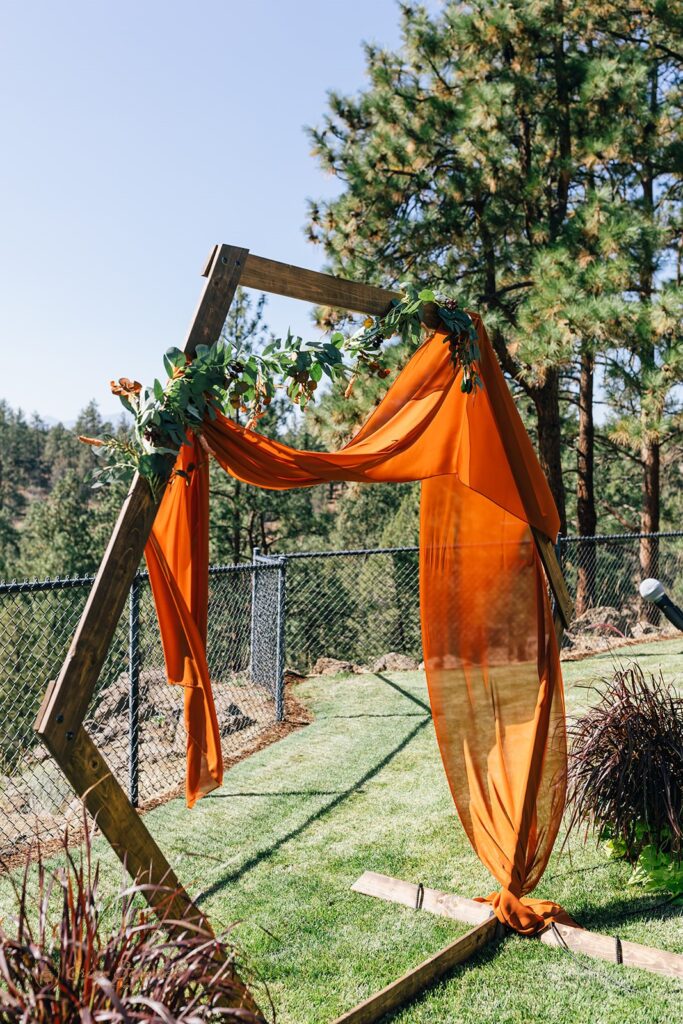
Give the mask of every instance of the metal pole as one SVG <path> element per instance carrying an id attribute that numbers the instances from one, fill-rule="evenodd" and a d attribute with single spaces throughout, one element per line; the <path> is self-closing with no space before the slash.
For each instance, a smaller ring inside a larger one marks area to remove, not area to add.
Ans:
<path id="1" fill-rule="evenodd" d="M 255 674 L 256 660 L 256 641 L 257 619 L 256 605 L 257 591 L 258 558 L 260 551 L 260 547 L 254 547 L 252 551 L 252 564 L 253 566 L 251 580 L 251 609 L 250 632 L 250 676 L 252 683 L 256 682 Z"/>
<path id="2" fill-rule="evenodd" d="M 281 722 L 285 719 L 284 698 L 285 646 L 286 579 L 286 557 L 280 557 L 277 561 L 277 616 L 276 649 L 275 705 L 275 713 L 276 721 Z"/>
<path id="3" fill-rule="evenodd" d="M 129 604 L 129 798 L 133 807 L 137 807 L 139 800 L 139 678 L 140 668 L 139 645 L 139 614 L 140 580 L 137 573 L 131 586 Z"/>

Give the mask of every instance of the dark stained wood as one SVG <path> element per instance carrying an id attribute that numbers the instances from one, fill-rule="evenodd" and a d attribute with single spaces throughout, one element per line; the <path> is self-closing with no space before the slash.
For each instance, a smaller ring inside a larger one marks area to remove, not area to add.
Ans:
<path id="1" fill-rule="evenodd" d="M 573 952 L 616 963 L 615 937 L 587 930 L 576 926 L 556 925 L 554 929 L 548 929 L 537 936 L 545 945 L 565 947 Z M 621 940 L 623 964 L 674 978 L 683 978 L 683 955 L 627 941 Z M 390 877 L 366 871 L 352 886 L 353 890 L 392 902 L 415 906 L 416 886 Z M 437 915 L 471 923 L 477 907 L 482 908 L 486 906 L 466 898 L 447 894 L 425 888 L 422 909 Z"/>
<path id="2" fill-rule="evenodd" d="M 143 894 L 170 933 L 182 933 L 184 921 L 194 923 L 213 934 L 209 921 L 198 907 L 192 901 L 142 820 L 130 803 L 125 793 L 87 732 L 81 726 L 70 744 L 67 756 L 56 755 L 61 768 L 77 795 L 83 800 L 99 829 L 131 876 L 138 884 L 151 886 Z M 238 1004 L 257 1014 L 258 1009 L 252 996 L 234 971 L 233 974 Z M 48 736 L 45 741 L 50 749 L 50 740 Z"/>
<path id="3" fill-rule="evenodd" d="M 113 636 L 124 607 L 134 575 L 139 565 L 156 513 L 157 506 L 147 481 L 136 475 L 120 513 L 64 663 L 48 700 L 41 709 L 34 728 L 60 762 L 68 753 L 69 744 L 83 721 Z"/>
<path id="4" fill-rule="evenodd" d="M 175 893 L 174 899 L 169 899 L 169 894 L 150 894 L 150 904 L 171 918 L 189 917 L 206 925 L 206 919 L 192 902 L 140 817 L 131 805 L 124 791 L 113 775 L 100 752 L 84 728 L 80 727 L 70 744 L 67 757 L 58 752 L 60 766 L 77 795 L 81 798 L 114 851 L 134 879 L 166 887 Z M 44 740 L 51 751 L 50 738 Z"/>
<path id="5" fill-rule="evenodd" d="M 535 543 L 548 580 L 549 585 L 555 599 L 557 608 L 563 627 L 568 629 L 574 613 L 574 606 L 558 561 L 554 545 L 541 531 L 532 527 Z"/>
<path id="6" fill-rule="evenodd" d="M 260 257 L 249 253 L 240 283 L 246 287 L 291 297 L 318 304 L 346 310 L 380 316 L 387 312 L 393 300 L 401 297 L 398 293 L 321 273 Z"/>
<path id="7" fill-rule="evenodd" d="M 66 756 L 70 742 L 83 720 L 152 527 L 158 506 L 146 481 L 136 475 L 118 518 L 65 661 L 49 698 L 43 704 L 34 728 L 45 741 L 49 735 L 52 753 Z M 247 249 L 222 245 L 216 247 L 201 298 L 185 341 L 184 350 L 190 355 L 199 343 L 211 344 L 219 337 L 238 284 Z"/>
<path id="8" fill-rule="evenodd" d="M 351 1010 L 337 1018 L 334 1024 L 373 1024 L 404 1005 L 450 971 L 457 965 L 468 959 L 497 936 L 499 927 L 496 919 L 493 917 L 481 923 L 463 936 L 361 1003 Z"/>
<path id="9" fill-rule="evenodd" d="M 118 518 L 58 680 L 50 682 L 34 727 L 134 880 L 169 887 L 174 895 L 146 889 L 145 896 L 168 928 L 170 918 L 208 922 L 192 902 L 142 820 L 129 801 L 82 724 L 110 644 L 151 530 L 161 496 L 155 499 L 147 481 L 136 475 Z M 206 283 L 183 349 L 190 356 L 199 343 L 211 344 L 219 337 L 238 284 L 247 250 L 228 246 L 215 247 L 205 269 Z M 246 987 L 233 971 L 237 991 L 235 1004 L 258 1014 L 257 1006 Z"/>
<path id="10" fill-rule="evenodd" d="M 197 345 L 202 344 L 211 345 L 219 338 L 235 293 L 240 281 L 248 254 L 248 249 L 234 246 L 220 245 L 214 253 L 212 265 L 206 277 L 206 283 L 188 332 L 183 350 L 189 355 L 193 354 Z"/>

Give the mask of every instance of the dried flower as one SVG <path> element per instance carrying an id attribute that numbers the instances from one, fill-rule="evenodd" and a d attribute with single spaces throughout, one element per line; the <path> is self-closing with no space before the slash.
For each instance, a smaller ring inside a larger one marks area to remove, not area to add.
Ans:
<path id="1" fill-rule="evenodd" d="M 117 381 L 111 381 L 110 386 L 111 390 L 114 395 L 128 397 L 139 394 L 143 387 L 139 382 L 123 377 Z"/>

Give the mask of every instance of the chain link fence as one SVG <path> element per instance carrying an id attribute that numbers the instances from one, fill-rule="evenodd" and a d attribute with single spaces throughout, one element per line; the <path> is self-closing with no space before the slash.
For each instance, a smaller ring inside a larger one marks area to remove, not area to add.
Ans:
<path id="1" fill-rule="evenodd" d="M 58 674 L 92 586 L 91 578 L 0 584 L 0 856 L 7 856 L 34 840 L 58 837 L 66 824 L 82 821 L 81 805 L 50 755 L 34 734 L 33 725 L 48 681 Z M 183 789 L 186 751 L 182 689 L 167 683 L 157 621 L 147 574 L 140 572 L 134 581 L 124 614 L 119 623 L 84 724 L 134 805 L 142 807 L 173 795 Z M 207 654 L 225 759 L 234 759 L 253 746 L 263 732 L 282 716 L 282 692 L 276 664 L 263 656 L 258 679 L 251 677 L 251 644 L 259 635 L 259 624 L 252 624 L 252 593 L 257 572 L 269 594 L 280 573 L 276 565 L 211 567 L 210 577 Z M 261 601 L 261 621 L 270 622 L 282 614 L 272 602 Z"/>
<path id="2" fill-rule="evenodd" d="M 255 551 L 253 564 L 211 567 L 207 654 L 226 760 L 235 759 L 253 747 L 265 730 L 283 718 L 285 670 L 305 674 L 328 670 L 417 668 L 421 660 L 418 551 L 414 546 L 266 556 Z M 33 733 L 33 724 L 47 683 L 58 673 L 88 596 L 93 578 L 0 584 L 0 855 L 6 856 L 38 837 L 45 839 L 60 835 L 66 822 L 81 820 L 81 806 L 55 764 Z M 186 747 L 181 690 L 167 684 L 155 610 L 146 573 L 137 575 L 84 723 L 135 806 L 143 807 L 179 792 L 183 785 Z M 645 617 L 636 592 L 641 576 L 641 535 L 613 535 L 588 538 L 561 538 L 557 551 L 579 612 L 566 641 L 569 650 L 591 650 L 622 637 L 642 637 L 660 631 L 661 625 Z M 683 532 L 645 537 L 660 577 L 674 600 L 683 603 Z"/>

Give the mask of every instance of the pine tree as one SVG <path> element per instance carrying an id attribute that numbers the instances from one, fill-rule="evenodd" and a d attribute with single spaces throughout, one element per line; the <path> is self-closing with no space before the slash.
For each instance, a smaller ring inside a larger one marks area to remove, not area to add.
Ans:
<path id="1" fill-rule="evenodd" d="M 97 559 L 93 545 L 89 507 L 90 491 L 89 485 L 79 478 L 74 469 L 66 471 L 54 487 L 48 498 L 31 504 L 21 531 L 18 565 L 18 573 L 26 577 L 61 576 L 94 572 L 97 566 Z"/>
<path id="2" fill-rule="evenodd" d="M 630 212 L 635 235 L 629 248 L 630 278 L 628 289 L 631 316 L 608 363 L 607 390 L 617 419 L 612 424 L 611 438 L 624 453 L 636 455 L 642 472 L 641 532 L 650 533 L 660 530 L 662 448 L 678 436 L 683 425 L 683 409 L 677 387 L 683 376 L 683 283 L 681 261 L 683 247 L 683 12 L 675 5 L 648 3 L 631 7 L 603 4 L 595 27 L 604 46 L 610 46 L 610 73 L 620 79 L 625 99 L 623 113 L 614 132 L 609 160 L 613 189 Z M 658 544 L 656 539 L 642 538 L 639 559 L 643 576 L 658 575 Z"/>
<path id="3" fill-rule="evenodd" d="M 622 274 L 623 194 L 613 188 L 612 177 L 623 131 L 621 120 L 630 109 L 629 82 L 624 82 L 611 51 L 637 48 L 637 42 L 609 37 L 598 16 L 618 17 L 615 10 L 597 0 L 566 6 L 559 0 L 477 0 L 473 3 L 449 2 L 437 18 L 413 4 L 402 4 L 403 45 L 397 53 L 366 46 L 369 85 L 358 97 L 329 96 L 330 111 L 321 128 L 312 132 L 314 150 L 323 166 L 343 181 L 340 197 L 310 207 L 309 237 L 324 245 L 332 270 L 388 285 L 410 276 L 454 294 L 484 314 L 503 370 L 534 403 L 540 454 L 565 527 L 560 400 L 564 376 L 584 352 L 584 399 L 590 402 L 595 348 L 605 341 L 624 298 Z M 590 213 L 599 204 L 603 214 L 591 221 Z M 589 429 L 582 439 L 592 452 Z"/>

